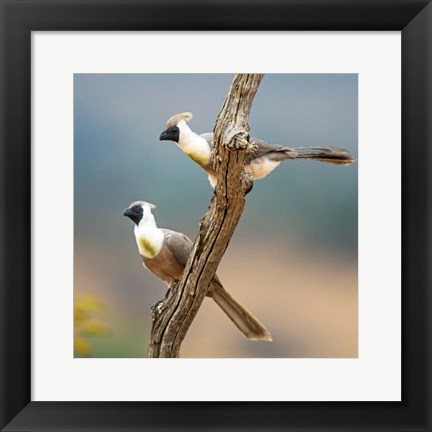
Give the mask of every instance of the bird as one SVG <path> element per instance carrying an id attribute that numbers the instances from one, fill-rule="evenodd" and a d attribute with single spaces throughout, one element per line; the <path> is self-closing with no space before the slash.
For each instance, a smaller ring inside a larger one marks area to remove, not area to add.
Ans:
<path id="1" fill-rule="evenodd" d="M 152 211 L 157 206 L 145 201 L 135 201 L 124 210 L 123 215 L 131 219 L 134 224 L 134 235 L 144 267 L 163 281 L 168 286 L 168 292 L 181 278 L 187 261 L 194 243 L 185 234 L 168 229 L 158 228 Z M 241 304 L 226 291 L 217 275 L 215 275 L 209 286 L 207 296 L 212 298 L 245 337 L 251 340 L 272 341 L 272 337 L 269 331 Z"/>
<path id="2" fill-rule="evenodd" d="M 252 137 L 250 141 L 257 149 L 252 153 L 247 155 L 245 165 L 245 171 L 252 175 L 253 180 L 258 180 L 264 178 L 280 165 L 283 160 L 313 160 L 341 165 L 350 165 L 354 160 L 347 150 L 335 147 L 323 147 L 317 146 L 292 148 L 266 142 Z M 159 141 L 175 141 L 182 151 L 206 171 L 210 184 L 214 189 L 217 183 L 216 172 L 211 160 L 213 145 L 213 133 L 208 133 L 198 134 L 191 130 L 188 123 L 193 117 L 193 114 L 189 112 L 184 112 L 171 116 L 166 123 L 165 130 L 160 134 Z"/>

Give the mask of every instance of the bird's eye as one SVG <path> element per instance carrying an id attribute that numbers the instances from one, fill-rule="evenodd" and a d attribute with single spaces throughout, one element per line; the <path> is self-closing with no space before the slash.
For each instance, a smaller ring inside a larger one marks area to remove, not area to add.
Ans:
<path id="1" fill-rule="evenodd" d="M 171 130 L 172 133 L 176 133 L 176 129 L 174 126 Z"/>

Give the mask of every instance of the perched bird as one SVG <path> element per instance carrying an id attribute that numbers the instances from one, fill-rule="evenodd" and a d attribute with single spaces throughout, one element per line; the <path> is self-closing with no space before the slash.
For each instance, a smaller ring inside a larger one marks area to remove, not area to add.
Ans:
<path id="1" fill-rule="evenodd" d="M 347 150 L 335 147 L 306 147 L 292 148 L 268 143 L 264 141 L 253 138 L 249 139 L 256 147 L 256 151 L 247 156 L 246 160 L 245 171 L 250 173 L 254 180 L 262 179 L 272 172 L 282 161 L 299 159 L 308 160 L 313 160 L 343 165 L 350 165 L 354 160 Z M 205 133 L 200 135 L 192 131 L 187 122 L 192 119 L 193 115 L 189 112 L 184 112 L 173 116 L 167 121 L 165 129 L 160 136 L 161 141 L 175 141 L 182 151 L 203 168 L 208 174 L 209 181 L 213 188 L 216 186 L 217 180 L 215 170 L 211 162 L 211 156 L 213 145 L 213 133 Z"/>
<path id="2" fill-rule="evenodd" d="M 168 229 L 158 228 L 152 212 L 154 205 L 144 201 L 135 201 L 124 211 L 123 215 L 131 219 L 135 223 L 134 232 L 139 252 L 144 266 L 163 281 L 171 289 L 175 283 L 180 280 L 186 263 L 192 249 L 193 243 L 186 235 Z M 243 306 L 232 297 L 224 288 L 219 278 L 215 275 L 208 290 L 207 296 L 211 297 L 225 313 L 245 337 L 251 340 L 262 340 L 271 341 L 272 337 L 266 328 Z"/>

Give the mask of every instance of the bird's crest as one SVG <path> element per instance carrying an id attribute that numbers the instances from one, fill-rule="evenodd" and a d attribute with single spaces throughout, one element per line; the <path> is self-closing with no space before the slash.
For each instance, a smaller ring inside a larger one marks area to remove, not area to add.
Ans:
<path id="1" fill-rule="evenodd" d="M 131 208 L 137 206 L 142 206 L 146 204 L 152 209 L 155 209 L 156 207 L 157 206 L 153 204 L 148 202 L 139 200 L 140 201 L 136 201 L 130 204 L 128 208 Z"/>
<path id="2" fill-rule="evenodd" d="M 175 126 L 182 120 L 186 121 L 187 122 L 193 118 L 193 114 L 189 112 L 184 112 L 175 115 L 168 119 L 165 129 Z"/>

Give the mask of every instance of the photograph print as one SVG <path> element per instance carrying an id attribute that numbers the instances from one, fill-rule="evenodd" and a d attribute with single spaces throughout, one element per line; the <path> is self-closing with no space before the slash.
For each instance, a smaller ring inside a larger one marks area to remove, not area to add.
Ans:
<path id="1" fill-rule="evenodd" d="M 245 208 L 200 308 L 181 346 L 180 357 L 185 358 L 357 358 L 358 352 L 358 74 L 311 74 L 266 74 L 258 88 L 249 113 L 250 141 L 255 150 L 246 156 L 244 170 L 253 181 L 245 196 Z M 154 311 L 167 299 L 182 276 L 203 216 L 211 204 L 217 179 L 214 157 L 214 126 L 236 74 L 78 74 L 74 75 L 74 354 L 77 358 L 148 358 Z"/>

